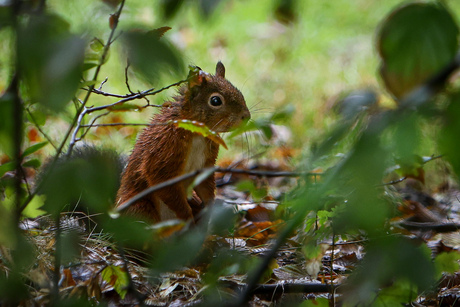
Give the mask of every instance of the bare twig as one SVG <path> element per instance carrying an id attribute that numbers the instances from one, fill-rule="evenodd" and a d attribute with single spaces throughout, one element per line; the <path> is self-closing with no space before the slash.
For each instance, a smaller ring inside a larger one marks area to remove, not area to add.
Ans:
<path id="1" fill-rule="evenodd" d="M 55 301 L 54 303 L 59 300 L 59 286 L 61 267 L 61 255 L 62 244 L 60 215 L 58 213 L 55 218 L 56 227 L 55 236 L 55 241 L 54 245 L 55 249 L 54 254 L 54 264 L 53 281 L 52 294 Z"/>
<path id="2" fill-rule="evenodd" d="M 132 100 L 144 98 L 145 96 L 154 95 L 155 95 L 172 87 L 181 85 L 182 84 L 188 81 L 188 79 L 185 79 L 169 85 L 162 88 L 158 90 L 154 91 L 154 88 L 149 89 L 135 94 L 128 94 L 122 97 L 124 97 L 124 98 L 111 104 L 90 108 L 88 109 L 87 114 L 97 111 L 105 109 L 109 109 L 115 106 Z"/>
<path id="3" fill-rule="evenodd" d="M 156 191 L 183 181 L 198 175 L 212 169 L 216 170 L 216 167 L 208 168 L 187 173 L 183 175 L 175 177 L 154 186 L 152 186 L 139 193 L 133 197 L 123 203 L 116 208 L 115 207 L 115 211 L 119 213 L 125 210 L 139 200 L 148 195 Z"/>
<path id="4" fill-rule="evenodd" d="M 104 113 L 99 115 L 95 117 L 94 117 L 89 125 L 83 125 L 79 126 L 82 127 L 84 126 L 88 128 L 83 132 L 81 136 L 78 140 L 79 140 L 83 139 L 93 126 L 95 121 L 102 117 L 107 115 L 111 113 L 110 112 L 106 112 Z"/>
<path id="5" fill-rule="evenodd" d="M 131 97 L 136 94 L 133 93 L 131 94 L 127 94 L 123 95 L 110 93 L 103 91 L 100 89 L 92 89 L 93 93 L 104 96 L 110 97 L 121 98 L 125 98 Z M 88 91 L 88 89 L 84 88 L 83 89 L 83 90 Z"/>
<path id="6" fill-rule="evenodd" d="M 215 172 L 226 173 L 233 173 L 250 175 L 260 177 L 288 177 L 311 176 L 319 176 L 323 175 L 322 173 L 300 172 L 275 171 L 266 171 L 248 170 L 242 169 L 222 168 L 217 168 Z"/>
<path id="7" fill-rule="evenodd" d="M 166 125 L 163 123 L 159 123 L 151 124 L 153 123 L 148 124 L 142 123 L 108 123 L 106 124 L 99 124 L 85 125 L 81 125 L 81 128 L 87 128 L 106 127 L 127 126 L 149 126 Z M 106 114 L 108 113 L 103 113 Z"/>
<path id="8" fill-rule="evenodd" d="M 99 91 L 102 90 L 103 85 L 108 81 L 108 77 L 106 77 L 101 83 L 98 89 Z"/>
<path id="9" fill-rule="evenodd" d="M 119 18 L 125 3 L 125 0 L 122 0 L 119 7 L 118 11 L 115 13 L 117 18 L 113 18 L 114 22 L 107 43 L 104 47 L 101 57 L 95 71 L 92 79 L 92 83 L 96 81 L 107 56 L 112 43 L 112 38 L 113 38 L 118 25 Z M 75 128 L 70 141 L 69 146 L 67 153 L 69 157 L 75 145 L 76 134 L 78 133 L 79 127 L 83 118 L 87 111 L 86 105 L 92 92 L 95 84 L 91 84 L 83 101 L 81 107 L 77 112 L 78 116 L 76 116 L 71 126 Z"/>
<path id="10" fill-rule="evenodd" d="M 396 180 L 393 180 L 389 182 L 384 183 L 377 185 L 380 186 L 393 185 L 401 182 L 407 179 L 407 177 L 402 177 Z"/>
<path id="11" fill-rule="evenodd" d="M 216 167 L 212 167 L 210 168 L 206 168 L 181 175 L 168 180 L 156 185 L 149 187 L 120 205 L 114 210 L 117 212 L 121 212 L 125 210 L 139 200 L 148 195 L 154 192 L 164 188 L 175 184 L 190 178 L 196 176 L 201 173 L 205 173 L 212 170 L 213 172 L 232 173 L 232 172 L 248 174 L 255 176 L 266 177 L 276 177 L 291 176 L 293 177 L 302 175 L 302 173 L 290 172 L 280 172 L 258 171 L 254 171 L 235 169 L 228 169 Z M 312 174 L 319 175 L 316 173 L 310 173 Z M 309 173 L 305 173 L 306 175 L 311 174 Z"/>
<path id="12" fill-rule="evenodd" d="M 128 71 L 128 70 L 130 66 L 129 60 L 128 59 L 127 64 L 125 68 L 125 83 L 129 92 L 132 94 L 134 94 L 134 93 L 131 89 L 129 84 Z"/>
<path id="13" fill-rule="evenodd" d="M 254 294 L 270 294 L 293 293 L 330 293 L 334 291 L 339 285 L 331 285 L 316 283 L 285 283 L 281 284 L 257 284 L 254 290 Z"/>
<path id="14" fill-rule="evenodd" d="M 330 284 L 331 286 L 330 291 L 331 303 L 330 301 L 331 306 L 336 306 L 335 301 L 335 297 L 334 292 L 335 290 L 333 286 L 333 263 L 335 259 L 334 260 L 335 244 L 335 234 L 334 227 L 330 227 L 332 228 L 332 250 L 330 260 Z"/>
<path id="15" fill-rule="evenodd" d="M 407 179 L 407 177 L 405 176 L 400 178 L 389 182 L 383 183 L 377 186 L 393 185 L 401 182 Z M 443 155 L 438 155 L 436 156 L 432 155 L 431 157 L 423 161 L 423 164 L 425 164 L 434 160 L 439 159 L 443 157 Z"/>
<path id="16" fill-rule="evenodd" d="M 22 159 L 21 150 L 23 135 L 23 122 L 22 118 L 23 114 L 23 107 L 21 99 L 19 95 L 19 78 L 17 72 L 12 78 L 9 88 L 7 89 L 7 93 L 10 93 L 13 98 L 13 111 L 12 115 L 13 121 L 13 160 L 15 165 L 14 188 L 15 193 L 14 204 L 15 202 L 14 210 L 15 214 L 14 216 L 16 225 L 19 225 L 20 217 L 22 211 L 20 210 L 21 206 L 21 198 L 22 194 L 21 183 L 21 178 L 25 177 L 24 172 L 22 168 Z"/>
<path id="17" fill-rule="evenodd" d="M 433 231 L 440 233 L 451 232 L 455 232 L 459 230 L 460 230 L 460 224 L 454 223 L 424 223 L 418 222 L 405 221 L 395 224 L 398 225 L 406 229 L 411 230 Z"/>

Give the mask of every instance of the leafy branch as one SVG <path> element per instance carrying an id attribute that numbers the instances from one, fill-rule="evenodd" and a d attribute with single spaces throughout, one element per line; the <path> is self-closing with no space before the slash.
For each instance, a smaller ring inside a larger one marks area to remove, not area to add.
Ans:
<path id="1" fill-rule="evenodd" d="M 373 133 L 376 133 L 375 129 L 381 130 L 385 127 L 384 123 L 388 121 L 394 121 L 400 119 L 401 113 L 401 109 L 419 107 L 434 97 L 438 92 L 444 88 L 447 83 L 450 76 L 460 68 L 460 52 L 451 63 L 450 63 L 438 73 L 429 79 L 423 84 L 411 91 L 400 103 L 400 108 L 389 114 L 388 118 L 380 119 L 384 122 L 375 122 L 366 129 L 373 130 Z M 266 253 L 257 267 L 253 271 L 248 274 L 247 285 L 234 302 L 228 304 L 227 306 L 242 306 L 247 302 L 257 287 L 258 282 L 261 278 L 278 250 L 287 239 L 303 221 L 306 215 L 309 210 L 308 206 L 299 207 L 298 211 L 294 216 L 292 220 L 288 221 L 285 228 L 281 231 L 269 250 Z M 330 184 L 332 175 L 322 184 L 322 187 L 316 190 L 315 195 L 322 194 L 322 191 Z M 457 228 L 458 225 L 450 225 L 444 226 L 432 225 L 431 228 L 452 230 Z M 401 226 L 406 227 L 421 228 L 420 225 L 414 225 L 405 223 Z"/>
<path id="2" fill-rule="evenodd" d="M 72 139 L 67 152 L 67 156 L 71 155 L 72 150 L 75 145 L 75 137 L 77 132 L 79 128 L 77 124 L 81 122 L 82 118 L 81 116 L 85 109 L 91 94 L 94 87 L 94 83 L 97 79 L 101 69 L 102 65 L 104 64 L 110 48 L 118 25 L 118 21 L 124 6 L 126 0 L 122 0 L 117 11 L 114 15 L 115 16 L 114 20 L 115 20 L 110 32 L 107 44 L 104 45 L 103 51 L 95 70 L 92 80 L 93 80 L 92 85 L 89 86 L 89 90 L 82 101 L 81 100 L 81 105 L 76 114 L 66 133 L 65 134 L 63 139 L 58 147 L 54 156 L 50 162 L 50 167 L 48 168 L 48 172 L 52 171 L 67 141 L 71 134 L 72 134 Z M 40 184 L 33 193 L 31 193 L 18 209 L 19 214 L 23 212 L 26 207 L 40 190 Z M 42 177 L 46 179 L 46 174 Z M 77 127 L 74 129 L 75 125 L 77 125 Z M 73 135 L 72 130 L 74 131 Z"/>

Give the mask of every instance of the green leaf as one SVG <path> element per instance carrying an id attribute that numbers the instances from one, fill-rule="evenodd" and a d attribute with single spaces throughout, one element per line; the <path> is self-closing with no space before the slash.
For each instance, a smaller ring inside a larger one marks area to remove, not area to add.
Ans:
<path id="1" fill-rule="evenodd" d="M 8 5 L 2 4 L 4 5 L 0 5 L 0 30 L 5 27 L 8 26 L 12 25 L 13 20 L 12 19 L 13 14 L 12 11 L 12 4 Z"/>
<path id="2" fill-rule="evenodd" d="M 61 111 L 70 100 L 74 97 L 80 82 L 84 56 L 84 41 L 80 38 L 69 33 L 69 24 L 64 20 L 56 15 L 31 15 L 29 19 L 20 28 L 18 32 L 18 46 L 17 55 L 20 74 L 24 80 L 29 94 L 33 101 L 41 104 L 54 111 Z"/>
<path id="3" fill-rule="evenodd" d="M 215 169 L 214 167 L 210 167 L 210 168 L 203 169 L 194 179 L 194 180 L 187 188 L 187 197 L 190 198 L 191 198 L 193 189 L 198 185 L 200 184 L 214 173 Z"/>
<path id="4" fill-rule="evenodd" d="M 183 4 L 184 2 L 184 0 L 162 0 L 161 3 L 161 7 L 163 14 L 166 19 L 172 18 L 177 12 Z"/>
<path id="5" fill-rule="evenodd" d="M 87 209 L 93 212 L 106 212 L 113 204 L 117 189 L 119 185 L 119 178 L 122 168 L 119 157 L 114 151 L 99 149 L 89 146 L 75 149 L 72 155 L 68 160 L 66 157 L 59 158 L 57 162 L 52 169 L 46 169 L 42 172 L 47 175 L 40 183 L 42 193 L 47 196 L 44 208 L 47 212 L 53 215 L 58 215 L 66 204 L 75 204 L 80 203 L 84 204 Z"/>
<path id="6" fill-rule="evenodd" d="M 0 166 L 0 179 L 6 172 L 13 171 L 15 168 L 15 166 L 13 162 L 11 161 L 9 162 L 7 162 L 1 165 Z"/>
<path id="7" fill-rule="evenodd" d="M 236 185 L 236 188 L 238 191 L 249 192 L 254 200 L 260 200 L 264 197 L 267 196 L 267 192 L 266 188 L 259 188 L 255 185 L 254 181 L 247 180 L 243 180 Z"/>
<path id="8" fill-rule="evenodd" d="M 16 225 L 14 225 L 14 220 L 12 207 L 14 206 L 14 198 L 7 194 L 4 199 L 0 202 L 0 245 L 4 245 L 8 247 L 13 247 L 16 243 L 15 241 Z"/>
<path id="9" fill-rule="evenodd" d="M 109 285 L 113 286 L 114 289 L 120 296 L 123 300 L 127 293 L 127 289 L 129 285 L 129 280 L 128 275 L 125 269 L 114 265 L 109 265 L 102 271 L 101 275 L 104 281 L 108 283 Z"/>
<path id="10" fill-rule="evenodd" d="M 37 159 L 33 159 L 28 161 L 27 161 L 22 164 L 23 167 L 29 167 L 36 168 L 36 169 L 40 167 L 41 165 L 41 161 Z"/>
<path id="11" fill-rule="evenodd" d="M 22 158 L 26 157 L 34 153 L 42 148 L 48 144 L 48 141 L 44 141 L 33 145 L 29 147 L 25 150 L 24 151 L 22 155 Z"/>
<path id="12" fill-rule="evenodd" d="M 271 122 L 274 123 L 286 122 L 286 121 L 290 120 L 295 113 L 296 109 L 294 105 L 290 104 L 279 110 L 278 110 L 271 115 Z"/>
<path id="13" fill-rule="evenodd" d="M 380 72 L 387 88 L 396 98 L 400 98 L 433 75 L 453 60 L 458 48 L 459 29 L 453 17 L 446 7 L 438 2 L 418 3 L 419 2 L 401 6 L 392 12 L 383 23 L 378 34 L 378 48 L 382 61 Z"/>
<path id="14" fill-rule="evenodd" d="M 93 38 L 90 42 L 86 49 L 84 59 L 83 71 L 85 71 L 92 68 L 97 66 L 100 62 L 101 61 L 104 50 L 105 45 L 104 45 L 103 41 L 97 38 Z M 107 53 L 102 64 L 104 64 L 108 61 L 109 57 L 109 53 Z"/>
<path id="15" fill-rule="evenodd" d="M 378 297 L 372 305 L 374 307 L 397 306 L 406 305 L 403 303 L 410 303 L 410 298 L 414 298 L 417 297 L 417 287 L 413 284 L 406 281 L 399 280 L 395 282 L 389 287 L 382 289 L 378 295 Z"/>
<path id="16" fill-rule="evenodd" d="M 210 16 L 215 10 L 221 1 L 222 0 L 200 0 L 199 2 L 200 6 L 200 10 L 204 18 L 209 18 Z"/>
<path id="17" fill-rule="evenodd" d="M 0 150 L 4 152 L 9 156 L 13 156 L 13 126 L 14 128 L 13 119 L 13 100 L 12 95 L 7 92 L 2 96 L 0 98 Z"/>
<path id="18" fill-rule="evenodd" d="M 44 204 L 46 196 L 42 195 L 35 195 L 33 199 L 31 200 L 21 214 L 25 217 L 30 218 L 35 218 L 42 215 L 46 214 L 46 211 L 40 209 Z"/>
<path id="19" fill-rule="evenodd" d="M 183 74 L 184 63 L 182 59 L 175 47 L 164 38 L 159 38 L 157 32 L 153 31 L 148 32 L 132 31 L 124 34 L 123 41 L 124 47 L 127 51 L 129 61 L 132 65 L 133 70 L 140 73 L 148 82 L 157 81 L 163 73 L 174 73 L 178 76 Z"/>
<path id="20" fill-rule="evenodd" d="M 340 100 L 339 107 L 339 111 L 342 116 L 347 120 L 352 120 L 356 118 L 359 114 L 365 110 L 370 108 L 378 102 L 378 97 L 373 91 L 369 90 L 363 90 L 361 91 L 357 91 L 350 93 L 344 98 Z"/>
<path id="21" fill-rule="evenodd" d="M 208 138 L 218 144 L 223 146 L 225 149 L 229 149 L 228 148 L 226 144 L 219 134 L 215 132 L 210 129 L 203 123 L 196 121 L 187 120 L 183 119 L 185 120 L 177 120 L 169 121 L 168 124 L 173 125 L 177 127 L 185 129 L 194 133 L 197 133 L 207 138 Z"/>
<path id="22" fill-rule="evenodd" d="M 396 161 L 399 167 L 394 170 L 399 176 L 404 177 L 419 178 L 423 183 L 424 179 L 424 175 L 423 166 L 424 165 L 423 158 L 419 156 L 414 154 L 415 155 L 409 155 L 401 158 L 397 158 Z"/>
<path id="23" fill-rule="evenodd" d="M 86 71 L 91 69 L 97 66 L 99 64 L 95 63 L 86 62 L 83 64 L 82 71 Z"/>
<path id="24" fill-rule="evenodd" d="M 95 38 L 93 38 L 90 43 L 89 46 L 90 50 L 94 51 L 94 52 L 98 53 L 102 52 L 104 48 L 104 44 L 102 40 Z"/>
<path id="25" fill-rule="evenodd" d="M 298 307 L 328 307 L 329 305 L 329 300 L 326 298 L 316 298 L 312 300 L 306 300 Z"/>
<path id="26" fill-rule="evenodd" d="M 92 85 L 95 85 L 100 83 L 101 82 L 97 80 L 93 81 L 92 80 L 90 81 L 85 81 L 80 83 L 80 87 L 85 88 L 83 87 L 88 87 Z"/>
<path id="27" fill-rule="evenodd" d="M 26 114 L 29 121 L 30 122 L 35 124 L 39 126 L 43 126 L 46 123 L 48 116 L 43 110 L 39 108 L 35 108 L 34 110 L 29 109 L 27 113 Z M 33 116 L 33 120 L 32 118 Z"/>
<path id="28" fill-rule="evenodd" d="M 460 156 L 458 153 L 458 142 L 460 135 L 460 92 L 456 92 L 448 96 L 449 104 L 445 111 L 443 113 L 443 125 L 441 130 L 439 133 L 440 138 L 439 143 L 440 147 L 440 151 L 445 154 L 446 157 L 452 165 L 455 173 L 460 177 Z"/>
<path id="29" fill-rule="evenodd" d="M 446 252 L 441 253 L 435 257 L 435 265 L 438 276 L 439 277 L 441 277 L 442 273 L 447 273 L 452 274 L 458 271 L 459 269 L 459 265 L 458 261 L 460 260 L 460 253 L 458 251 L 454 251 L 446 253 Z"/>

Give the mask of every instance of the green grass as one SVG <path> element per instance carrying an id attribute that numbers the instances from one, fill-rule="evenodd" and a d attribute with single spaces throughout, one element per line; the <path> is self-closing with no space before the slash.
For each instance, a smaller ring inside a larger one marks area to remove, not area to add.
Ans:
<path id="1" fill-rule="evenodd" d="M 167 25 L 173 28 L 165 35 L 178 46 L 182 53 L 185 63 L 198 65 L 207 71 L 213 72 L 217 61 L 222 60 L 227 69 L 227 78 L 243 92 L 254 117 L 264 116 L 289 104 L 294 105 L 296 112 L 289 124 L 294 136 L 292 142 L 294 147 L 308 147 L 311 142 L 321 137 L 335 119 L 331 109 L 338 96 L 350 90 L 380 87 L 377 73 L 379 61 L 375 48 L 375 34 L 379 24 L 394 6 L 402 2 L 398 0 L 372 1 L 365 0 L 297 1 L 298 20 L 290 25 L 283 25 L 276 21 L 273 14 L 274 1 L 249 0 L 245 1 L 223 1 L 214 14 L 206 21 L 194 5 L 188 4 L 172 19 L 166 21 L 161 19 L 156 1 L 127 1 L 119 25 L 121 29 L 133 26 L 150 29 Z M 69 21 L 72 31 L 88 38 L 97 37 L 105 40 L 109 34 L 108 17 L 114 10 L 101 1 L 87 0 L 49 0 L 48 4 L 50 9 Z M 109 92 L 126 93 L 123 76 L 125 63 L 121 59 L 116 42 L 108 63 L 104 67 L 100 76 L 100 80 L 110 77 L 104 89 Z M 0 90 L 4 89 L 7 83 L 9 67 L 7 32 L 3 31 L 0 35 Z M 90 137 L 96 142 L 112 144 L 126 153 L 135 139 L 135 133 L 128 136 L 117 134 L 112 134 L 113 141 L 106 135 Z M 143 90 L 150 86 L 161 87 L 177 80 L 166 76 L 159 84 L 145 84 L 131 76 L 133 90 Z M 151 108 L 142 112 L 125 115 L 126 121 L 147 122 L 152 113 Z M 454 0 L 445 1 L 459 17 L 460 13 L 460 4 Z M 175 92 L 170 91 L 153 99 L 153 103 L 160 103 Z M 109 103 L 110 99 L 103 97 L 92 97 L 91 104 Z M 53 135 L 54 125 L 47 125 L 46 129 Z M 59 136 L 61 129 L 54 134 Z"/>

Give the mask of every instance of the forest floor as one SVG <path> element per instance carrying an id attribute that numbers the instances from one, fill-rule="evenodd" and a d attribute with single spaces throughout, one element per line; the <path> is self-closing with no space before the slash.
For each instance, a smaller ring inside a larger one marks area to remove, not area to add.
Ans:
<path id="1" fill-rule="evenodd" d="M 92 233 L 84 226 L 91 217 L 75 212 L 62 214 L 62 232 L 70 229 L 77 230 L 80 241 L 80 255 L 69 264 L 61 267 L 59 277 L 59 290 L 61 297 L 86 297 L 95 304 L 105 302 L 110 306 L 136 306 L 140 304 L 151 306 L 193 306 L 202 304 L 207 285 L 205 279 L 208 263 L 196 263 L 178 270 L 159 274 L 153 277 L 141 254 L 127 251 L 119 252 L 108 235 Z M 316 306 L 340 305 L 344 285 L 349 275 L 359 264 L 365 254 L 367 240 L 365 236 L 343 237 L 328 237 L 317 243 L 320 252 L 307 258 L 303 245 L 307 241 L 305 232 L 299 230 L 283 244 L 250 301 L 250 306 L 275 306 L 308 301 Z M 259 258 L 271 248 L 271 243 L 285 223 L 278 213 L 280 208 L 279 198 L 297 184 L 296 177 L 257 177 L 246 174 L 219 174 L 217 178 L 217 198 L 219 202 L 231 207 L 239 212 L 239 218 L 232 234 L 227 236 L 209 236 L 205 241 L 203 248 L 210 258 L 215 258 L 214 251 L 221 247 L 241 253 L 248 257 Z M 419 181 L 410 178 L 388 186 L 387 192 L 393 194 L 399 215 L 387 223 L 394 234 L 406 236 L 419 244 L 429 246 L 433 258 L 442 253 L 460 249 L 460 191 L 445 185 L 429 193 Z M 49 304 L 54 269 L 55 225 L 44 216 L 31 220 L 24 220 L 21 226 L 28 238 L 38 250 L 37 262 L 27 275 L 33 289 L 31 298 L 23 302 L 23 306 L 45 306 Z M 460 271 L 452 275 L 445 274 L 432 291 L 413 299 L 414 306 L 455 306 L 460 296 Z M 219 275 L 217 288 L 223 297 L 237 297 L 246 284 L 246 274 Z M 238 167 L 261 171 L 290 171 L 283 162 L 263 162 L 243 163 Z M 160 229 L 165 239 L 182 228 L 184 224 L 167 224 Z M 251 182 L 259 191 L 264 190 L 265 194 L 257 197 L 241 187 L 242 182 Z"/>

